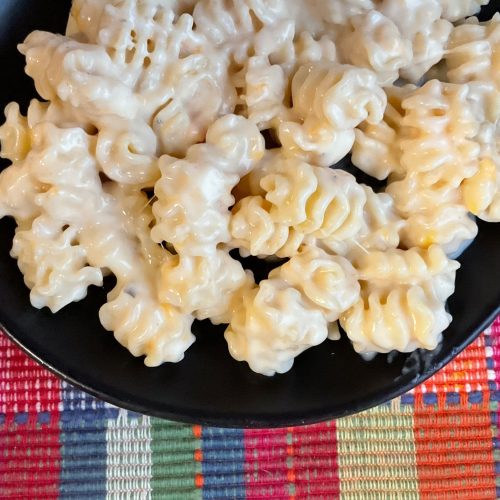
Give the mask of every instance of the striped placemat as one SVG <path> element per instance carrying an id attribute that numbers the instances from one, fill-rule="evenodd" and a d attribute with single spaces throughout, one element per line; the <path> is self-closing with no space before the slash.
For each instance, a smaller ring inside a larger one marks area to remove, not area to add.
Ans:
<path id="1" fill-rule="evenodd" d="M 39 499 L 63 498 L 216 499 L 296 499 L 300 498 L 345 499 L 399 498 L 408 499 L 492 499 L 500 497 L 500 466 L 498 392 L 500 377 L 500 318 L 471 347 L 424 385 L 390 403 L 352 417 L 306 427 L 265 430 L 230 430 L 180 424 L 147 417 L 118 409 L 91 397 L 61 381 L 29 359 L 0 333 L 0 498 Z"/>

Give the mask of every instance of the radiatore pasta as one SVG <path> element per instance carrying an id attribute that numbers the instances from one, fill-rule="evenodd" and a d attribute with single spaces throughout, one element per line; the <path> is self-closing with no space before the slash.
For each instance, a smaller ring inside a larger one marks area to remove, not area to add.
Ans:
<path id="1" fill-rule="evenodd" d="M 452 319 L 445 304 L 453 292 L 459 263 L 454 259 L 475 239 L 478 220 L 500 222 L 500 14 L 481 24 L 474 16 L 488 0 L 277 0 L 74 0 L 65 35 L 34 31 L 18 47 L 26 59 L 26 69 L 43 101 L 33 99 L 24 115 L 16 103 L 8 104 L 0 131 L 1 156 L 12 163 L 0 173 L 0 217 L 11 216 L 17 222 L 11 253 L 23 275 L 33 306 L 55 312 L 86 297 L 90 287 L 101 286 L 106 275 L 117 280 L 99 311 L 100 321 L 133 356 L 143 356 L 147 366 L 181 361 L 194 340 L 192 322 L 208 320 L 224 327 L 230 355 L 266 377 L 292 369 L 295 358 L 308 349 L 345 334 L 361 355 L 436 348 Z M 256 257 L 275 267 L 264 279 L 246 267 Z M 380 181 L 375 189 L 359 181 L 362 173 Z M 350 157 L 357 170 L 344 171 Z"/>

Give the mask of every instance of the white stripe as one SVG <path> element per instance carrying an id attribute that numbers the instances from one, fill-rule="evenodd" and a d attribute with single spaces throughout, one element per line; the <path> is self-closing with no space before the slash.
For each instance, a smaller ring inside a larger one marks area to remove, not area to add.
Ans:
<path id="1" fill-rule="evenodd" d="M 130 418 L 127 411 L 119 409 L 118 419 L 108 419 L 106 435 L 107 455 L 107 499 L 134 499 L 149 500 L 151 496 L 152 461 L 151 440 L 151 427 L 150 418 L 145 416 Z"/>

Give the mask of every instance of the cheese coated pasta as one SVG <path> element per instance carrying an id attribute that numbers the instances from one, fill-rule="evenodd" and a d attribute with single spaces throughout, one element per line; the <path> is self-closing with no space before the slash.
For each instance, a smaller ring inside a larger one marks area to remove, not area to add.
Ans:
<path id="1" fill-rule="evenodd" d="M 362 289 L 361 297 L 355 305 L 341 316 L 340 323 L 353 343 L 355 350 L 360 353 L 387 352 L 393 349 L 403 352 L 411 351 L 417 348 L 434 349 L 440 341 L 442 331 L 450 324 L 451 316 L 446 312 L 445 303 L 454 290 L 455 273 L 460 264 L 447 258 L 440 246 L 434 246 L 426 250 L 413 249 L 406 251 L 396 249 L 385 252 L 370 252 L 355 259 L 354 266 L 358 271 Z"/>
<path id="2" fill-rule="evenodd" d="M 194 341 L 193 323 L 206 320 L 223 325 L 230 355 L 264 376 L 288 372 L 301 352 L 346 334 L 356 352 L 366 354 L 436 348 L 452 319 L 445 303 L 454 290 L 458 262 L 453 260 L 477 235 L 476 217 L 489 222 L 500 222 L 500 13 L 484 23 L 472 18 L 488 0 L 73 0 L 65 35 L 34 31 L 18 46 L 41 100 L 33 99 L 25 112 L 14 102 L 5 107 L 5 123 L 0 126 L 0 157 L 11 163 L 0 172 L 0 217 L 12 217 L 17 223 L 11 253 L 23 275 L 33 306 L 57 312 L 72 302 L 81 301 L 110 274 L 117 281 L 99 310 L 99 321 L 126 349 L 152 367 L 181 360 Z M 273 270 L 263 276 L 257 259 L 266 259 Z"/>
<path id="3" fill-rule="evenodd" d="M 467 83 L 471 90 L 469 100 L 478 118 L 482 123 L 476 138 L 481 147 L 482 162 L 478 171 L 474 176 L 463 183 L 463 194 L 467 208 L 481 219 L 492 222 L 500 222 L 500 145 L 498 129 L 498 123 L 500 119 L 500 68 L 498 47 L 500 43 L 500 15 L 497 13 L 490 22 L 478 23 L 474 17 L 466 23 L 455 28 L 450 38 L 449 51 L 446 58 L 449 80 L 459 83 Z"/>
<path id="4" fill-rule="evenodd" d="M 405 172 L 400 180 L 396 180 L 388 185 L 387 192 L 394 198 L 396 207 L 409 221 L 402 238 L 405 245 L 426 247 L 434 243 L 440 244 L 450 253 L 457 251 L 464 243 L 473 239 L 477 233 L 477 226 L 469 216 L 468 211 L 464 205 L 460 187 L 463 181 L 475 175 L 479 167 L 479 146 L 473 139 L 478 131 L 478 125 L 471 108 L 467 103 L 468 88 L 464 86 L 444 85 L 434 79 L 407 97 L 402 103 L 405 113 L 403 124 L 408 133 L 408 138 L 404 138 L 399 145 L 402 149 L 401 164 Z"/>
<path id="5" fill-rule="evenodd" d="M 286 121 L 281 124 L 279 130 L 279 137 L 286 155 L 301 157 L 315 165 L 324 166 L 332 165 L 344 157 L 353 146 L 355 136 L 354 128 L 362 122 L 377 123 L 382 120 L 386 99 L 384 92 L 377 84 L 375 75 L 368 70 L 349 66 L 343 66 L 333 63 L 314 63 L 299 68 L 292 81 L 293 115 L 297 118 L 293 121 Z"/>
<path id="6" fill-rule="evenodd" d="M 233 240 L 232 245 L 242 248 L 254 255 L 276 255 L 283 257 L 294 255 L 305 238 L 343 242 L 353 237 L 361 230 L 363 208 L 366 201 L 365 193 L 352 176 L 346 172 L 315 167 L 302 161 L 283 158 L 278 160 L 262 179 L 260 185 L 264 192 L 263 196 L 250 196 L 239 201 L 234 208 L 230 224 L 230 229 Z"/>
<path id="7" fill-rule="evenodd" d="M 292 367 L 295 357 L 305 350 L 324 341 L 328 334 L 327 321 L 321 311 L 310 307 L 299 291 L 289 285 L 284 280 L 270 279 L 261 282 L 259 286 L 246 292 L 243 296 L 242 302 L 233 315 L 231 322 L 225 333 L 231 355 L 237 360 L 247 362 L 252 370 L 268 376 L 288 371 Z M 268 335 L 271 330 L 274 335 Z"/>

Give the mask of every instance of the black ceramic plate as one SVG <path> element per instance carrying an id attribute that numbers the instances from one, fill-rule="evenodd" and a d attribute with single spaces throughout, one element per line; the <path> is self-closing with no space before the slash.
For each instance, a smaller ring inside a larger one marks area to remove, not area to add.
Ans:
<path id="1" fill-rule="evenodd" d="M 300 355 L 290 373 L 269 379 L 252 373 L 246 364 L 234 361 L 229 355 L 222 334 L 224 328 L 217 328 L 206 322 L 194 325 L 197 341 L 181 363 L 148 370 L 141 360 L 134 358 L 114 340 L 112 334 L 103 330 L 98 321 L 97 310 L 105 299 L 106 289 L 93 289 L 86 300 L 72 305 L 55 315 L 31 308 L 29 294 L 15 263 L 9 256 L 14 226 L 11 220 L 1 220 L 0 225 L 0 322 L 13 340 L 46 367 L 80 388 L 111 403 L 143 413 L 181 421 L 224 426 L 263 427 L 302 424 L 348 415 L 386 401 L 412 388 L 436 372 L 469 344 L 492 321 L 499 310 L 500 292 L 499 225 L 481 223 L 479 237 L 461 258 L 462 268 L 458 274 L 456 293 L 448 303 L 455 320 L 445 334 L 443 344 L 434 352 L 418 351 L 409 355 L 394 354 L 377 356 L 373 361 L 366 362 L 354 352 L 347 341 L 327 342 Z M 63 33 L 70 4 L 70 0 L 0 0 L 0 58 L 2 69 L 0 84 L 0 105 L 15 99 L 26 105 L 35 94 L 33 86 L 23 72 L 24 60 L 16 51 L 16 44 L 35 28 Z M 264 268 L 258 274 L 266 274 Z M 494 9 L 490 6 L 490 17 Z"/>

